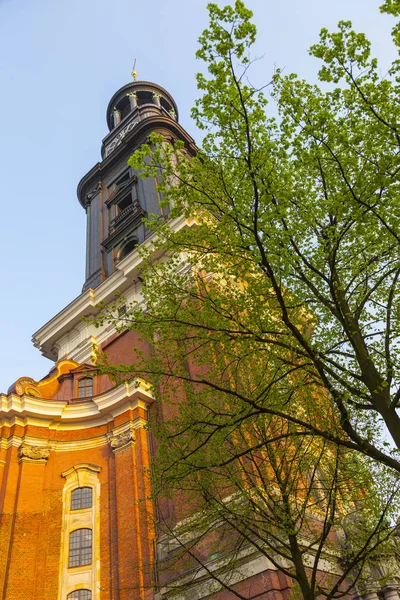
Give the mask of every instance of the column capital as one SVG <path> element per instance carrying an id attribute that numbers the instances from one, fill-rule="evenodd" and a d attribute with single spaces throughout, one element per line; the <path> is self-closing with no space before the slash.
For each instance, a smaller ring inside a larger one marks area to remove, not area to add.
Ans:
<path id="1" fill-rule="evenodd" d="M 398 583 L 394 581 L 389 581 L 382 589 L 384 600 L 400 600 L 399 591 L 399 587 L 400 589 L 399 583 Z"/>
<path id="2" fill-rule="evenodd" d="M 109 439 L 110 445 L 113 451 L 116 452 L 123 449 L 134 442 L 135 442 L 135 435 L 134 430 L 131 424 L 128 430 L 126 430 L 120 433 L 115 435 L 111 435 Z"/>
<path id="3" fill-rule="evenodd" d="M 50 454 L 50 449 L 45 447 L 34 446 L 26 444 L 22 444 L 19 448 L 18 452 L 19 462 L 25 462 L 42 464 L 46 464 Z"/>

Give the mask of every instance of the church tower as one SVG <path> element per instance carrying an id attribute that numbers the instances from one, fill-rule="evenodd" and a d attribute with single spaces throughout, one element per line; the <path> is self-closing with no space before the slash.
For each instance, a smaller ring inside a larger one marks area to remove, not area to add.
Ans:
<path id="1" fill-rule="evenodd" d="M 189 149 L 194 151 L 194 141 L 178 123 L 178 109 L 172 96 L 159 85 L 143 81 L 133 81 L 116 92 L 109 102 L 106 115 L 109 132 L 103 140 L 101 151 L 103 161 L 98 163 L 83 177 L 78 186 L 78 199 L 87 212 L 87 233 L 86 280 L 83 289 L 95 288 L 115 271 L 117 264 L 138 245 L 148 237 L 149 233 L 142 223 L 143 217 L 152 214 L 168 217 L 167 209 L 160 208 L 159 200 L 154 181 L 138 179 L 137 174 L 127 166 L 127 161 L 131 154 L 147 140 L 149 133 L 158 132 L 170 140 L 177 139 L 183 140 Z"/>
<path id="2" fill-rule="evenodd" d="M 156 180 L 149 177 L 144 180 L 126 163 L 133 152 L 146 142 L 151 132 L 158 132 L 168 142 L 183 141 L 189 156 L 196 151 L 194 141 L 178 122 L 178 109 L 171 95 L 157 84 L 134 80 L 116 92 L 108 105 L 106 117 L 109 131 L 102 142 L 101 160 L 83 177 L 78 186 L 78 198 L 87 215 L 86 277 L 81 294 L 33 335 L 34 345 L 55 364 L 47 376 L 37 381 L 29 377 L 20 377 L 0 399 L 0 600 L 186 600 L 230 600 L 234 595 L 220 584 L 231 557 L 207 553 L 206 544 L 202 548 L 205 568 L 194 569 L 192 564 L 179 564 L 176 552 L 178 547 L 173 537 L 156 539 L 155 523 L 161 512 L 154 514 L 149 474 L 154 448 L 147 425 L 150 417 L 163 404 L 162 391 L 157 398 L 147 382 L 140 379 L 116 386 L 109 376 L 100 372 L 92 360 L 93 345 L 107 353 L 110 362 L 130 364 L 135 362 L 135 348 L 147 354 L 151 350 L 134 331 L 124 331 L 107 322 L 96 328 L 89 319 L 100 313 L 99 305 L 114 304 L 116 293 L 123 294 L 128 303 L 141 302 L 141 255 L 136 248 L 151 243 L 151 235 L 142 218 L 152 215 L 168 218 L 168 210 L 161 205 Z M 229 582 L 238 591 L 239 597 L 263 600 L 287 600 L 291 585 L 288 576 L 254 547 L 240 544 L 240 568 Z M 179 524 L 179 507 L 186 499 L 166 499 L 165 508 L 174 525 Z M 171 227 L 178 229 L 187 226 L 184 216 L 171 220 Z M 385 600 L 398 600 L 397 591 L 386 585 Z M 374 591 L 364 595 L 363 600 L 380 600 Z M 163 572 L 162 561 L 172 566 Z"/>
<path id="3" fill-rule="evenodd" d="M 121 333 L 107 323 L 98 329 L 82 318 L 97 315 L 99 302 L 114 302 L 116 292 L 123 293 L 127 300 L 140 300 L 141 283 L 139 277 L 141 259 L 135 248 L 151 239 L 151 234 L 142 222 L 147 215 L 168 216 L 168 211 L 161 207 L 155 179 L 142 180 L 126 161 L 146 141 L 151 132 L 158 132 L 170 142 L 182 139 L 189 154 L 195 151 L 194 141 L 178 122 L 178 109 L 172 96 L 157 84 L 134 80 L 117 91 L 111 99 L 106 114 L 108 130 L 101 147 L 102 159 L 83 177 L 78 186 L 78 198 L 87 215 L 86 277 L 81 294 L 33 335 L 34 345 L 55 364 L 48 375 L 39 381 L 21 376 L 0 399 L 0 597 L 4 600 L 148 600 L 154 599 L 155 539 L 148 475 L 152 445 L 146 425 L 156 400 L 146 382 L 139 380 L 116 387 L 107 375 L 100 374 L 91 360 L 93 343 L 116 362 L 134 362 L 133 348 L 144 344 L 133 332 Z"/>

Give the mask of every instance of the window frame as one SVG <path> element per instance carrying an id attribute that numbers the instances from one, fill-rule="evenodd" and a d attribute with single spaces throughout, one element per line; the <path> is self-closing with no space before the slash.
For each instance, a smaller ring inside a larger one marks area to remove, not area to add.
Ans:
<path id="1" fill-rule="evenodd" d="M 124 244 L 119 247 L 116 254 L 116 261 L 117 263 L 124 259 L 127 256 L 137 248 L 139 244 L 137 238 L 135 237 L 131 237 L 131 238 L 127 240 Z M 132 243 L 133 245 L 130 250 L 126 250 Z"/>
<path id="2" fill-rule="evenodd" d="M 70 511 L 73 512 L 80 510 L 84 510 L 91 509 L 93 506 L 93 488 L 90 486 L 81 486 L 76 488 L 71 491 L 70 504 Z M 90 505 L 88 506 L 82 506 L 83 502 L 83 499 L 81 495 L 80 499 L 80 506 L 76 508 L 74 508 L 74 494 L 77 498 L 78 494 L 78 492 L 83 492 L 83 490 L 90 490 L 91 494 L 90 495 Z"/>
<path id="3" fill-rule="evenodd" d="M 81 595 L 80 592 L 89 592 L 90 595 L 88 599 L 86 599 L 87 600 L 92 600 L 92 591 L 86 588 L 82 589 L 80 589 L 72 591 L 69 595 L 68 593 L 67 600 L 84 600 L 86 600 L 84 598 L 81 599 Z M 75 597 L 74 594 L 77 594 Z"/>
<path id="4" fill-rule="evenodd" d="M 131 167 L 123 171 L 109 183 L 106 187 L 106 198 L 107 202 L 111 202 L 121 191 L 128 187 L 131 181 L 134 176 L 132 172 Z"/>
<path id="5" fill-rule="evenodd" d="M 80 399 L 93 397 L 94 393 L 94 378 L 95 377 L 86 375 L 77 379 L 76 393 L 76 397 Z M 86 382 L 90 380 L 92 385 L 88 387 L 92 390 L 90 394 L 86 393 L 88 386 L 87 387 L 85 383 L 81 389 L 81 382 Z M 80 392 L 82 388 L 84 392 L 81 396 Z"/>
<path id="6" fill-rule="evenodd" d="M 91 528 L 84 527 L 82 528 L 78 528 L 70 532 L 69 536 L 68 559 L 68 568 L 74 568 L 86 566 L 93 564 L 93 532 Z M 71 545 L 78 533 L 78 531 L 80 535 L 83 539 L 81 532 L 90 532 L 90 545 L 83 545 L 81 540 L 79 540 L 80 544 L 76 547 L 72 549 Z M 86 556 L 89 554 L 86 552 L 90 547 L 90 561 L 88 562 Z M 78 558 L 78 564 L 70 564 L 75 561 L 73 559 L 77 556 Z M 77 549 L 78 553 L 71 554 L 72 550 L 76 551 Z"/>

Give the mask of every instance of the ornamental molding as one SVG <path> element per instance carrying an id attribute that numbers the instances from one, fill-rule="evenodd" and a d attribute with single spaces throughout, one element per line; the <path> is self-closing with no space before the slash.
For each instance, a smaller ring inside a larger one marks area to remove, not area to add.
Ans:
<path id="1" fill-rule="evenodd" d="M 27 377 L 20 377 L 15 384 L 15 389 L 17 394 L 21 395 L 24 393 L 30 396 L 37 397 L 41 397 L 41 394 L 37 388 L 37 383 L 34 379 Z"/>
<path id="2" fill-rule="evenodd" d="M 67 452 L 87 450 L 106 446 L 110 442 L 106 434 L 103 435 L 79 440 L 74 439 L 69 441 L 48 441 L 47 447 L 50 452 L 63 453 Z M 10 448 L 19 448 L 22 444 L 26 445 L 23 438 L 14 434 L 7 438 L 5 437 L 0 438 L 0 449 L 8 450 Z M 18 424 L 23 427 L 29 424 L 32 424 L 28 418 L 27 422 L 20 421 Z M 29 445 L 35 445 L 35 442 L 43 443 L 43 438 L 35 440 L 31 440 Z M 59 429 L 62 431 L 75 431 L 72 429 Z M 6 461 L 0 461 L 0 466 L 6 463 Z M 37 421 L 33 421 L 33 425 L 38 425 Z M 39 426 L 43 426 L 43 424 L 39 424 Z M 43 448 L 43 446 L 38 447 Z"/>
<path id="3" fill-rule="evenodd" d="M 135 436 L 134 429 L 131 423 L 129 429 L 123 432 L 116 435 L 111 435 L 109 439 L 110 444 L 111 448 L 115 453 L 131 445 L 135 440 Z"/>
<path id="4" fill-rule="evenodd" d="M 60 475 L 68 480 L 75 479 L 81 488 L 85 483 L 84 479 L 96 479 L 101 470 L 101 466 L 96 465 L 89 463 L 80 463 L 70 468 Z"/>
<path id="5" fill-rule="evenodd" d="M 110 153 L 114 151 L 116 147 L 120 145 L 127 134 L 131 132 L 135 126 L 139 121 L 136 114 L 112 139 L 105 147 L 105 157 L 107 157 Z M 115 115 L 116 113 L 120 114 L 120 111 L 116 110 L 118 111 L 114 111 Z"/>
<path id="6" fill-rule="evenodd" d="M 58 383 L 60 377 L 69 374 L 74 369 L 80 366 L 78 362 L 63 359 L 57 362 L 53 371 L 53 374 L 46 377 L 38 382 L 29 377 L 20 377 L 9 389 L 9 393 L 15 393 L 20 396 L 25 395 L 35 399 L 51 398 L 54 393 L 54 385 Z"/>
<path id="7" fill-rule="evenodd" d="M 49 429 L 61 429 L 70 430 L 90 428 L 99 425 L 103 425 L 112 422 L 114 418 L 127 411 L 132 410 L 142 411 L 146 412 L 148 408 L 154 401 L 151 386 L 138 378 L 130 382 L 127 382 L 108 391 L 94 397 L 90 400 L 77 404 L 69 404 L 65 401 L 32 397 L 27 395 L 19 396 L 12 393 L 7 396 L 0 393 L 0 423 L 4 426 L 11 426 L 17 421 L 25 423 L 32 419 L 40 425 Z M 1 441 L 5 436 L 3 434 L 0 438 Z M 98 441 L 101 446 L 101 438 Z"/>
<path id="8" fill-rule="evenodd" d="M 123 292 L 138 279 L 144 260 L 141 252 L 134 250 L 120 262 L 116 265 L 114 273 L 94 289 L 89 289 L 84 292 L 34 334 L 33 339 L 34 346 L 40 350 L 44 356 L 52 360 L 58 360 L 58 345 L 66 333 L 70 335 L 72 330 L 81 332 L 83 316 L 94 316 L 99 314 L 101 302 L 105 305 L 110 302 L 115 302 L 115 292 Z M 171 228 L 176 232 L 187 227 L 195 226 L 195 219 L 187 219 L 181 215 L 170 223 Z M 158 237 L 154 232 L 139 248 L 151 252 Z M 156 252 L 155 259 L 159 256 Z M 68 356 L 72 356 L 69 351 Z"/>
<path id="9" fill-rule="evenodd" d="M 19 462 L 26 462 L 33 463 L 46 464 L 50 454 L 50 450 L 48 448 L 24 444 L 19 447 L 18 455 L 19 457 Z"/>
<path id="10" fill-rule="evenodd" d="M 89 190 L 85 195 L 85 199 L 87 203 L 90 203 L 93 198 L 102 190 L 102 184 L 103 183 L 99 182 Z"/>

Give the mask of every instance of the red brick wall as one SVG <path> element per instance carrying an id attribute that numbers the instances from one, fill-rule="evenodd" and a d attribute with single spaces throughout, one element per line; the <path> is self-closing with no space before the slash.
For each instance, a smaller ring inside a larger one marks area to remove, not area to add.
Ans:
<path id="1" fill-rule="evenodd" d="M 152 599 L 154 524 L 150 499 L 151 489 L 148 474 L 150 464 L 149 432 L 139 427 L 135 432 L 135 442 L 114 453 L 107 441 L 102 447 L 64 452 L 51 451 L 47 464 L 18 463 L 18 448 L 14 446 L 0 451 L 0 600 L 57 600 L 59 584 L 60 552 L 62 521 L 62 493 L 65 481 L 61 474 L 78 463 L 88 463 L 100 466 L 100 518 L 101 600 L 148 600 Z M 146 417 L 146 411 L 139 409 L 116 416 L 110 423 L 87 428 L 66 430 L 35 425 L 4 427 L 0 430 L 2 440 L 11 440 L 12 435 L 50 441 L 79 441 L 104 436 L 117 426 Z M 257 598 L 261 600 L 286 600 L 290 583 L 285 576 L 273 571 L 267 571 L 238 584 L 236 589 L 246 598 Z M 112 338 L 104 348 L 114 363 L 129 363 L 135 360 L 135 347 L 146 351 L 146 346 L 132 331 Z M 184 498 L 180 498 L 181 507 L 170 499 L 163 504 L 164 517 L 173 524 L 187 513 Z M 150 410 L 161 421 L 163 411 L 170 413 L 171 408 L 168 404 L 163 407 L 163 386 L 156 391 L 157 400 Z M 74 388 L 69 377 L 64 377 L 57 392 L 57 397 L 69 400 Z M 95 389 L 100 393 L 111 388 L 108 376 L 98 376 Z M 234 597 L 230 592 L 222 591 L 209 596 L 209 600 L 227 600 Z M 179 573 L 176 569 L 169 574 L 175 578 Z"/>
<path id="2" fill-rule="evenodd" d="M 136 442 L 115 454 L 108 443 L 101 447 L 65 452 L 51 452 L 46 464 L 18 462 L 18 448 L 14 446 L 1 452 L 0 459 L 6 462 L 0 469 L 0 511 L 1 515 L 0 544 L 0 600 L 56 600 L 58 595 L 62 517 L 62 493 L 65 481 L 61 474 L 73 466 L 83 462 L 101 466 L 99 477 L 101 487 L 100 500 L 101 600 L 129 600 L 146 596 L 138 590 L 141 585 L 150 586 L 151 560 L 153 549 L 152 528 L 140 512 L 144 507 L 142 500 L 150 495 L 143 474 L 143 467 L 148 467 L 148 432 L 142 429 L 136 429 Z M 129 411 L 115 419 L 119 422 L 87 429 L 68 431 L 29 426 L 10 429 L 4 428 L 2 434 L 7 440 L 13 431 L 20 436 L 27 434 L 36 438 L 67 441 L 86 439 L 103 435 L 117 424 L 125 423 L 138 417 L 137 411 Z"/>

